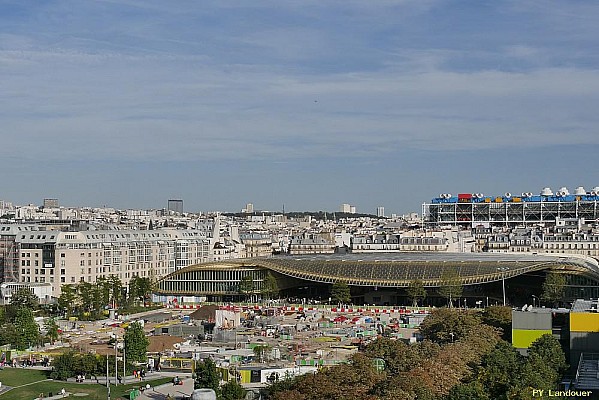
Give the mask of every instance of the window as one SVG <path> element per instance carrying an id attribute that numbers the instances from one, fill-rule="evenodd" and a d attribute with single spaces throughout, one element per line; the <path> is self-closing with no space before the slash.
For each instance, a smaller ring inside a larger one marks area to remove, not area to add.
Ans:
<path id="1" fill-rule="evenodd" d="M 65 283 L 66 280 L 64 276 L 60 278 L 60 282 L 62 283 Z"/>
<path id="2" fill-rule="evenodd" d="M 71 277 L 71 282 L 74 283 L 75 283 L 75 277 Z"/>
<path id="3" fill-rule="evenodd" d="M 65 275 L 66 274 L 66 270 L 65 269 L 61 269 L 60 272 L 61 275 Z"/>

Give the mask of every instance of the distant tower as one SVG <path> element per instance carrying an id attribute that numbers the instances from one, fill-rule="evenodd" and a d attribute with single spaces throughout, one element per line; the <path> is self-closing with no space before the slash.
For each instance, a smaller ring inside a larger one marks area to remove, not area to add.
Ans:
<path id="1" fill-rule="evenodd" d="M 59 208 L 59 204 L 58 199 L 52 198 L 47 198 L 43 199 L 43 207 L 46 208 Z"/>
<path id="2" fill-rule="evenodd" d="M 252 203 L 247 203 L 245 208 L 245 212 L 248 213 L 253 213 L 254 211 L 254 207 Z"/>
<path id="3" fill-rule="evenodd" d="M 379 206 L 378 208 L 377 206 L 377 214 L 376 212 L 377 217 L 385 217 L 385 210 L 383 206 Z"/>
<path id="4" fill-rule="evenodd" d="M 169 199 L 168 202 L 168 208 L 167 206 L 168 211 L 171 211 L 177 213 L 183 213 L 183 200 L 179 199 Z"/>
<path id="5" fill-rule="evenodd" d="M 342 204 L 341 204 L 340 208 L 340 212 L 343 213 L 350 213 L 351 211 L 351 205 L 346 203 Z"/>

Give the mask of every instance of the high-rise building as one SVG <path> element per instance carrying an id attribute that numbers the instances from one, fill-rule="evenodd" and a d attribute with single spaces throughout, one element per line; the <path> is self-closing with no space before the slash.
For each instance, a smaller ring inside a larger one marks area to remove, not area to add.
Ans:
<path id="1" fill-rule="evenodd" d="M 169 199 L 168 202 L 168 208 L 167 206 L 168 211 L 171 211 L 177 213 L 183 213 L 183 200 L 179 199 Z"/>
<path id="2" fill-rule="evenodd" d="M 254 211 L 254 205 L 251 203 L 247 203 L 245 208 L 242 211 L 242 212 L 247 213 L 253 213 Z"/>
<path id="3" fill-rule="evenodd" d="M 351 211 L 351 207 L 353 207 L 349 204 L 345 203 L 340 205 L 340 212 L 343 213 L 350 213 Z"/>
<path id="4" fill-rule="evenodd" d="M 378 208 L 377 206 L 377 214 L 376 212 L 377 217 L 385 217 L 385 210 L 383 206 L 379 206 Z"/>
<path id="5" fill-rule="evenodd" d="M 59 204 L 58 199 L 52 198 L 47 198 L 43 199 L 43 207 L 46 208 L 59 208 Z"/>

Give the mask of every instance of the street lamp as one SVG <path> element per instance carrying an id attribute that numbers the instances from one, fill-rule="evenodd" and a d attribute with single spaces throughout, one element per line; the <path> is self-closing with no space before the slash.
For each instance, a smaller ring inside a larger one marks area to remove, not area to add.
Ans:
<path id="1" fill-rule="evenodd" d="M 510 269 L 507 267 L 498 267 L 497 270 L 502 272 L 502 282 L 503 300 L 503 305 L 506 306 L 506 300 L 505 281 L 505 271 L 507 271 Z"/>

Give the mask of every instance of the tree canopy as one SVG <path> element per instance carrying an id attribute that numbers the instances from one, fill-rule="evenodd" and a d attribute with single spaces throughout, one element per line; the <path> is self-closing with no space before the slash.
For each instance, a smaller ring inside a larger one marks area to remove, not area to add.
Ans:
<path id="1" fill-rule="evenodd" d="M 417 303 L 427 297 L 427 292 L 425 288 L 422 280 L 417 279 L 412 281 L 408 287 L 406 288 L 406 292 L 408 296 L 412 303 L 412 306 L 415 307 L 419 304 Z"/>
<path id="2" fill-rule="evenodd" d="M 278 284 L 276 278 L 268 271 L 264 279 L 261 294 L 266 299 L 272 299 L 278 296 L 279 290 Z"/>
<path id="3" fill-rule="evenodd" d="M 32 310 L 26 307 L 18 307 L 15 318 L 14 325 L 18 334 L 17 340 L 15 344 L 18 350 L 23 350 L 34 345 L 37 345 L 40 334 L 38 324 L 35 322 Z"/>
<path id="4" fill-rule="evenodd" d="M 196 362 L 194 372 L 195 375 L 194 380 L 194 389 L 198 389 L 205 388 L 213 389 L 217 393 L 217 397 L 220 393 L 220 376 L 217 370 L 216 365 L 210 358 L 204 360 Z"/>
<path id="5" fill-rule="evenodd" d="M 127 359 L 132 362 L 145 362 L 147 358 L 147 352 L 149 341 L 140 322 L 132 322 L 127 328 L 124 335 L 125 351 Z"/>
<path id="6" fill-rule="evenodd" d="M 238 292 L 243 295 L 246 299 L 247 300 L 251 295 L 254 291 L 254 283 L 253 279 L 251 275 L 246 275 L 241 278 L 241 279 L 238 286 Z"/>
<path id="7" fill-rule="evenodd" d="M 273 383 L 262 393 L 267 400 L 356 399 L 380 400 L 387 399 L 430 400 L 499 400 L 532 398 L 532 388 L 557 388 L 561 372 L 565 367 L 564 356 L 558 342 L 550 335 L 541 338 L 530 346 L 528 357 L 521 356 L 512 345 L 500 338 L 498 328 L 485 324 L 477 311 L 445 308 L 435 310 L 422 324 L 424 341 L 410 344 L 383 338 L 379 338 L 366 346 L 364 352 L 355 354 L 348 364 L 330 367 L 315 374 L 309 374 Z M 383 370 L 374 368 L 375 363 L 384 366 Z M 495 310 L 502 316 L 503 311 Z M 453 339 L 448 333 L 454 332 Z"/>
<path id="8" fill-rule="evenodd" d="M 546 276 L 545 280 L 542 287 L 542 293 L 540 299 L 544 301 L 553 305 L 557 305 L 561 301 L 563 300 L 565 291 L 566 279 L 565 275 L 560 273 L 554 272 L 549 272 Z"/>
<path id="9" fill-rule="evenodd" d="M 453 300 L 461 298 L 463 291 L 463 287 L 460 276 L 458 271 L 454 269 L 448 269 L 441 274 L 440 285 L 438 291 L 439 295 L 447 299 L 449 307 L 453 307 Z"/>
<path id="10" fill-rule="evenodd" d="M 334 303 L 344 303 L 346 304 L 351 302 L 351 297 L 349 285 L 345 282 L 341 281 L 337 281 L 332 285 L 331 292 L 331 298 Z"/>
<path id="11" fill-rule="evenodd" d="M 16 307 L 24 307 L 28 308 L 32 310 L 36 310 L 39 306 L 39 302 L 38 297 L 27 288 L 25 287 L 19 289 L 12 294 L 10 304 Z"/>

